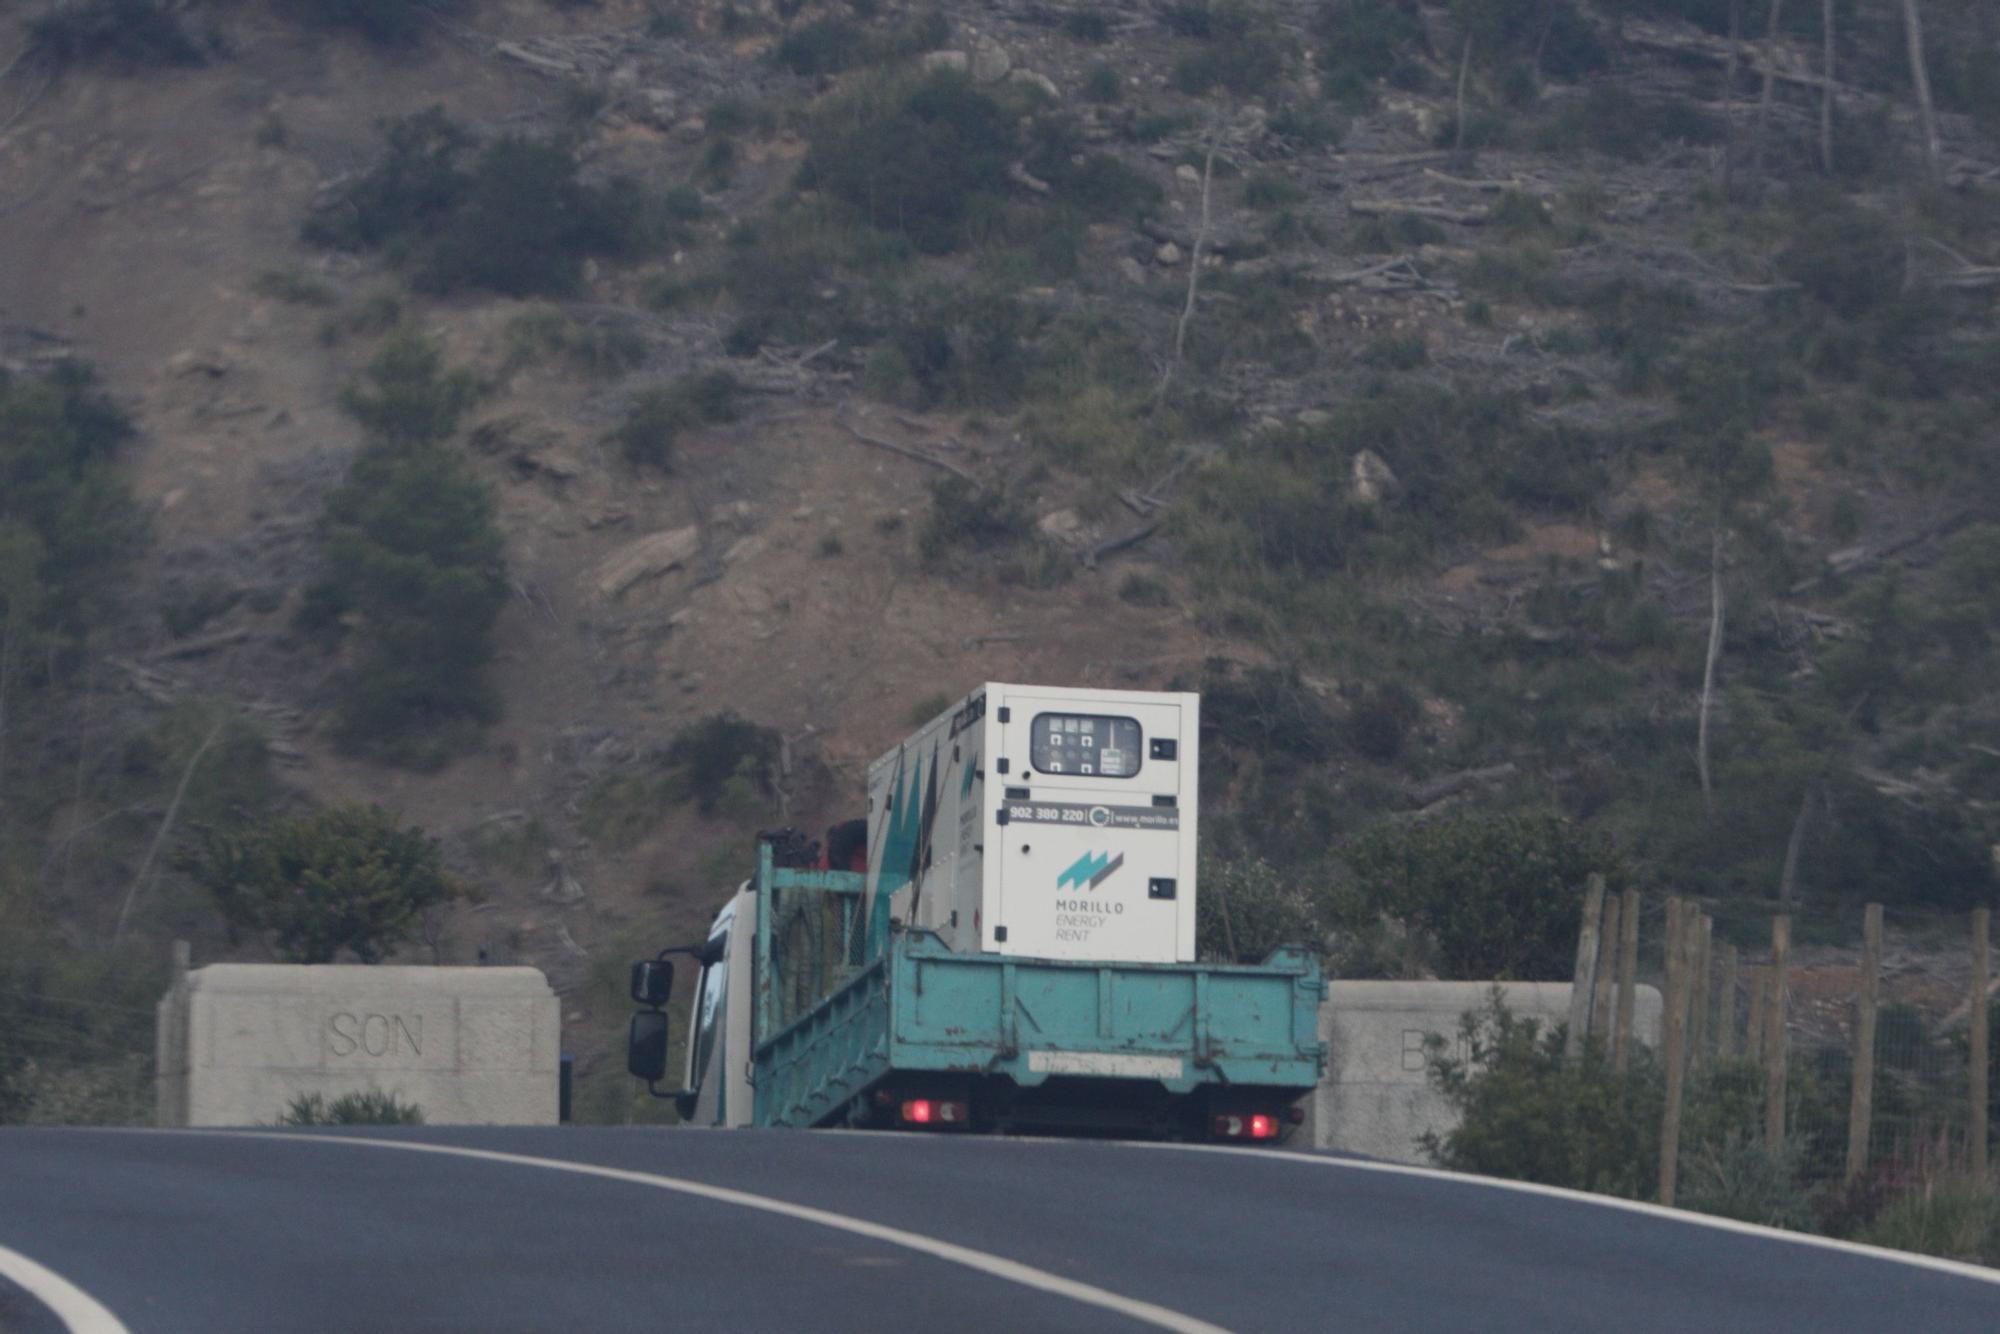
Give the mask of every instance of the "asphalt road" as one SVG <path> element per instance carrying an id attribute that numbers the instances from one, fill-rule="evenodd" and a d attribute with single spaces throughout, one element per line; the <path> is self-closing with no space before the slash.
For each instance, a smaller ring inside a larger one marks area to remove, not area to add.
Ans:
<path id="1" fill-rule="evenodd" d="M 346 1132 L 0 1131 L 0 1257 L 52 1270 L 132 1331 L 482 1331 L 675 1329 L 912 1331 L 1182 1329 L 1567 1331 L 2000 1331 L 2000 1285 L 1958 1273 L 1648 1213 L 1329 1158 L 1100 1143 L 769 1131 L 435 1128 Z M 63 1329 L 66 1323 L 0 1277 L 0 1329 Z"/>

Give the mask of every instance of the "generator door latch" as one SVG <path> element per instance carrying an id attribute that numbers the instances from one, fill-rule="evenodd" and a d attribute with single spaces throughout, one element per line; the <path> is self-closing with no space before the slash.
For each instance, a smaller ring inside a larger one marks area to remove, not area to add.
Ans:
<path id="1" fill-rule="evenodd" d="M 1150 758 L 1169 761 L 1177 759 L 1177 740 L 1168 738 L 1155 738 L 1150 741 L 1149 754 Z"/>
<path id="2" fill-rule="evenodd" d="M 1176 898 L 1176 881 L 1172 878 L 1155 877 L 1149 879 L 1149 898 L 1155 900 L 1172 900 Z"/>

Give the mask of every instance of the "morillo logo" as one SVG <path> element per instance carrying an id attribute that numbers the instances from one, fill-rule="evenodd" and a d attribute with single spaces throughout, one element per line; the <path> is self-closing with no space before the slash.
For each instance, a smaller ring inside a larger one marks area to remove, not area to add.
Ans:
<path id="1" fill-rule="evenodd" d="M 1103 853 L 1086 853 L 1060 875 L 1057 882 L 1058 891 L 1070 887 L 1094 889 L 1123 865 L 1124 857 L 1122 853 L 1114 859 Z"/>

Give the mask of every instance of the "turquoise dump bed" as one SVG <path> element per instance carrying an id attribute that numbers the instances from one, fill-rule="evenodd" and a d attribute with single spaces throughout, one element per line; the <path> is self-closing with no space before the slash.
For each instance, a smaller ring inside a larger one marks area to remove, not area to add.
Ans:
<path id="1" fill-rule="evenodd" d="M 1090 963 L 953 952 L 928 931 L 890 930 L 865 947 L 853 941 L 852 915 L 841 916 L 843 941 L 811 950 L 832 986 L 787 1017 L 777 992 L 798 989 L 773 960 L 772 911 L 760 912 L 758 1028 L 754 1054 L 755 1122 L 760 1125 L 813 1126 L 841 1121 L 870 1090 L 891 1076 L 918 1072 L 1002 1078 L 1030 1091 L 1057 1077 L 1102 1085 L 1146 1083 L 1173 1095 L 1268 1092 L 1287 1101 L 1317 1084 L 1325 1061 L 1316 1018 L 1324 989 L 1320 965 L 1302 949 L 1280 949 L 1261 965 Z M 853 892 L 841 872 L 778 872 L 765 874 L 767 887 L 845 899 Z"/>

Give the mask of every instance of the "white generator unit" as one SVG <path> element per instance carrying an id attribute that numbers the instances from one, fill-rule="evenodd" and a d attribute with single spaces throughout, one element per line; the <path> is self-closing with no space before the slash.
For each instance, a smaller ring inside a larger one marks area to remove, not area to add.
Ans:
<path id="1" fill-rule="evenodd" d="M 1199 707 L 1198 694 L 988 684 L 941 714 L 869 767 L 867 904 L 907 924 L 932 930 L 955 951 L 1107 962 L 1191 962 L 1195 958 Z"/>

